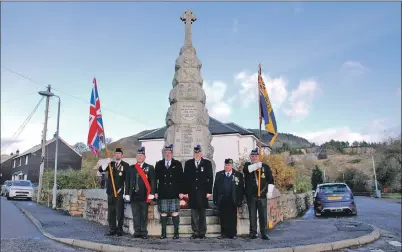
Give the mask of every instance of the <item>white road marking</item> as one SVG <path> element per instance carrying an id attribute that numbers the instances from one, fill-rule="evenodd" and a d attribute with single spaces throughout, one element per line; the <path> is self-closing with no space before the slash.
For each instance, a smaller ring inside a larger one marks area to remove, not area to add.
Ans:
<path id="1" fill-rule="evenodd" d="M 393 246 L 397 247 L 401 247 L 402 246 L 400 242 L 396 241 L 386 241 Z"/>
<path id="2" fill-rule="evenodd" d="M 380 249 L 375 249 L 377 250 L 370 250 L 370 252 L 386 252 Z"/>

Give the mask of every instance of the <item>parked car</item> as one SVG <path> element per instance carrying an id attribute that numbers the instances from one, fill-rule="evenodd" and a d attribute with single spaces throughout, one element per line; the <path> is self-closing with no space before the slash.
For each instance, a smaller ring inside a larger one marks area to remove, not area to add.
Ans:
<path id="1" fill-rule="evenodd" d="M 326 213 L 347 213 L 353 215 L 357 215 L 357 209 L 351 189 L 344 183 L 326 183 L 317 185 L 314 197 L 314 208 L 315 216 L 320 216 Z"/>
<path id="2" fill-rule="evenodd" d="M 15 180 L 17 181 L 12 181 L 12 183 L 9 188 L 6 194 L 7 199 L 10 200 L 16 198 L 22 198 L 26 199 L 31 200 L 33 195 L 33 186 L 30 180 Z"/>
<path id="3" fill-rule="evenodd" d="M 0 195 L 3 196 L 5 196 L 9 186 L 13 183 L 12 182 L 11 180 L 6 180 L 8 181 L 5 181 L 3 185 L 1 187 L 1 191 Z"/>

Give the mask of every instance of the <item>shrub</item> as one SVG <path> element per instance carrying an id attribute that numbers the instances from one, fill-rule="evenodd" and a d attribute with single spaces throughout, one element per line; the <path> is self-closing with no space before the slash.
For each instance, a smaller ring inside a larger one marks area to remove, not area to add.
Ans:
<path id="1" fill-rule="evenodd" d="M 296 173 L 294 168 L 285 163 L 285 156 L 278 154 L 270 155 L 262 154 L 262 162 L 269 165 L 272 171 L 274 179 L 274 183 L 276 188 L 283 192 L 286 191 L 286 186 L 294 183 Z M 242 173 L 245 162 L 249 161 L 247 157 L 242 158 L 234 165 L 235 169 Z"/>
<path id="2" fill-rule="evenodd" d="M 61 170 L 57 172 L 57 181 L 58 189 L 86 189 L 99 188 L 99 183 L 98 178 L 96 175 L 96 170 L 87 169 L 83 169 L 77 170 L 70 169 L 66 170 Z M 46 170 L 43 175 L 43 188 L 50 190 L 53 188 L 54 176 L 54 170 Z"/>

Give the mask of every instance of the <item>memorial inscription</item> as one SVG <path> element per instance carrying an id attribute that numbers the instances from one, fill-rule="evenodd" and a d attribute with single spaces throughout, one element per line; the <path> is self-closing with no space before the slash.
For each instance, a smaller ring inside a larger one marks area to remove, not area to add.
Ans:
<path id="1" fill-rule="evenodd" d="M 180 113 L 182 118 L 186 121 L 190 121 L 194 120 L 197 116 L 197 107 L 193 104 L 186 103 L 182 103 L 181 105 L 180 103 Z"/>

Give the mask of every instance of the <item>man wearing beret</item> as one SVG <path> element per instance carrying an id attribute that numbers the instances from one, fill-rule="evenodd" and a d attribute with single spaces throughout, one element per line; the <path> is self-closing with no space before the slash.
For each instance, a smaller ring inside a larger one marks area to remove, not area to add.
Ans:
<path id="1" fill-rule="evenodd" d="M 129 166 L 130 165 L 122 160 L 123 154 L 123 150 L 117 147 L 114 153 L 115 161 L 111 161 L 109 157 L 105 162 L 98 164 L 100 165 L 99 170 L 102 174 L 106 172 L 108 173 L 107 188 L 106 192 L 108 196 L 108 220 L 110 231 L 106 235 L 110 236 L 116 234 L 119 236 L 123 235 L 124 209 L 124 202 L 123 198 L 125 177 L 126 177 L 126 171 Z M 115 186 L 117 195 L 117 199 L 114 195 L 111 176 L 113 176 Z M 109 173 L 109 162 L 112 169 L 112 174 Z M 117 218 L 117 229 L 116 226 L 116 216 Z"/>
<path id="2" fill-rule="evenodd" d="M 213 198 L 214 204 L 218 207 L 219 211 L 219 216 L 221 228 L 221 236 L 218 237 L 218 239 L 228 238 L 231 239 L 236 239 L 237 231 L 237 207 L 241 205 L 243 198 L 244 194 L 243 190 L 244 184 L 243 176 L 240 172 L 233 170 L 233 160 L 229 158 L 230 159 L 225 159 L 225 163 L 224 170 L 217 172 L 214 185 L 213 194 Z"/>
<path id="3" fill-rule="evenodd" d="M 179 225 L 180 219 L 179 215 L 180 205 L 180 201 L 183 197 L 181 184 L 183 175 L 183 170 L 181 162 L 172 158 L 173 152 L 173 145 L 169 145 L 164 147 L 163 153 L 165 158 L 157 162 L 155 166 L 157 185 L 155 196 L 158 200 L 158 210 L 161 215 L 160 219 L 161 223 L 161 239 L 166 239 L 166 230 L 168 214 L 172 216 L 172 220 L 174 227 L 174 234 L 173 239 L 179 239 Z"/>
<path id="4" fill-rule="evenodd" d="M 213 176 L 212 162 L 202 157 L 202 150 L 200 145 L 194 146 L 194 158 L 186 161 L 184 169 L 184 186 L 183 193 L 187 195 L 189 200 L 189 207 L 191 210 L 191 223 L 193 232 L 192 239 L 200 238 L 204 240 L 207 229 L 206 224 L 206 208 L 208 208 L 208 199 L 212 197 Z"/>
<path id="5" fill-rule="evenodd" d="M 127 170 L 126 181 L 125 200 L 131 202 L 131 206 L 134 225 L 134 237 L 139 238 L 148 239 L 148 233 L 147 229 L 148 219 L 148 208 L 151 201 L 154 197 L 156 186 L 156 180 L 154 167 L 152 165 L 145 163 L 145 148 L 141 147 L 137 152 L 136 158 L 137 162 L 135 165 L 131 166 Z"/>
<path id="6" fill-rule="evenodd" d="M 250 152 L 250 157 L 251 162 L 247 162 L 244 166 L 243 171 L 245 178 L 245 192 L 249 213 L 250 227 L 250 231 L 249 236 L 252 240 L 257 238 L 257 211 L 258 211 L 260 231 L 262 239 L 267 240 L 270 238 L 267 235 L 267 198 L 268 188 L 273 189 L 274 180 L 272 174 L 270 167 L 266 164 L 261 162 L 258 151 L 258 147 Z M 258 197 L 258 169 L 261 169 L 260 197 Z"/>

